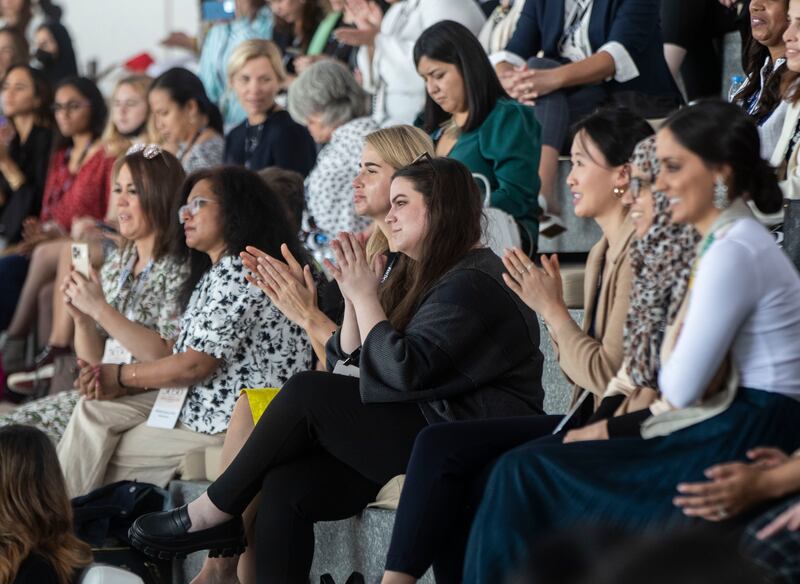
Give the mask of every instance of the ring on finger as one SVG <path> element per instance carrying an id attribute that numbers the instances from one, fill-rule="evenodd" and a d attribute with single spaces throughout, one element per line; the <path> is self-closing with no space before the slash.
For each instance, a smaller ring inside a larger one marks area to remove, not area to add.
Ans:
<path id="1" fill-rule="evenodd" d="M 727 518 L 729 514 L 728 511 L 724 505 L 718 505 L 716 510 L 717 512 L 717 518 L 722 520 Z"/>

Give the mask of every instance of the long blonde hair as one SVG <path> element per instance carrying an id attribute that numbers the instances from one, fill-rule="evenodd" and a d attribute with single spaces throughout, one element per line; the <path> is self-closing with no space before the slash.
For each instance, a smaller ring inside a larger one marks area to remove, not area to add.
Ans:
<path id="1" fill-rule="evenodd" d="M 145 143 L 160 143 L 154 127 L 152 116 L 149 111 L 149 104 L 147 98 L 152 79 L 145 75 L 136 74 L 122 78 L 117 82 L 111 95 L 111 101 L 113 102 L 119 89 L 124 85 L 128 85 L 143 97 L 148 106 L 148 112 L 143 139 Z M 131 145 L 131 141 L 120 133 L 114 122 L 111 114 L 113 103 L 109 105 L 109 116 L 102 138 L 108 152 L 114 156 L 119 156 L 125 153 Z"/>
<path id="2" fill-rule="evenodd" d="M 69 584 L 76 570 L 91 563 L 92 557 L 90 547 L 74 535 L 70 502 L 66 494 L 66 487 L 53 444 L 43 432 L 33 427 L 16 425 L 0 428 L 0 583 L 13 582 L 20 566 L 30 554 L 36 553 L 50 563 L 62 584 Z"/>
<path id="3" fill-rule="evenodd" d="M 423 131 L 418 128 L 408 125 L 396 125 L 375 131 L 365 136 L 365 145 L 369 145 L 381 158 L 384 162 L 395 169 L 401 168 L 410 164 L 425 152 L 432 157 L 435 156 L 434 146 L 430 137 Z M 387 252 L 389 248 L 388 241 L 384 233 L 379 229 L 375 229 L 367 243 L 367 256 L 370 262 L 375 255 Z"/>

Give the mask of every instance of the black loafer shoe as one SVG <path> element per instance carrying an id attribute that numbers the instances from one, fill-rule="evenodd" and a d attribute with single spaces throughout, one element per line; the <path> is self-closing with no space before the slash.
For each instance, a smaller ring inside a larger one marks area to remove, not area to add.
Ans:
<path id="1" fill-rule="evenodd" d="M 140 517 L 133 523 L 128 534 L 132 545 L 149 556 L 164 559 L 184 558 L 189 553 L 209 549 L 209 557 L 228 557 L 239 555 L 244 552 L 246 545 L 243 522 L 239 515 L 224 523 L 207 529 L 189 533 L 191 524 L 186 505 L 170 511 L 146 514 Z"/>

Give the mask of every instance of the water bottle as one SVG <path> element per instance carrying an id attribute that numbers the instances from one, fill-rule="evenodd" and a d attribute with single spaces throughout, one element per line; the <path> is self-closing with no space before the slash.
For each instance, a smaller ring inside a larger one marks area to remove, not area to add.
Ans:
<path id="1" fill-rule="evenodd" d="M 731 77 L 729 89 L 728 94 L 728 101 L 733 102 L 736 95 L 742 87 L 746 81 L 746 77 L 742 75 L 738 74 Z"/>

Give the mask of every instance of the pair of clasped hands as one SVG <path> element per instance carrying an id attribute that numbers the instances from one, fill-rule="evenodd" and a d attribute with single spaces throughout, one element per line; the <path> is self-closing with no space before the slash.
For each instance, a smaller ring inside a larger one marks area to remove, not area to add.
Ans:
<path id="1" fill-rule="evenodd" d="M 287 318 L 305 327 L 309 320 L 319 313 L 316 284 L 310 266 L 302 266 L 284 243 L 280 248 L 284 262 L 252 246 L 248 246 L 241 255 L 244 265 L 250 273 L 245 276 L 247 281 L 261 289 Z M 376 255 L 371 264 L 367 261 L 363 235 L 342 232 L 337 239 L 332 240 L 330 245 L 336 263 L 325 260 L 325 266 L 337 282 L 346 301 L 353 303 L 368 295 L 375 296 L 386 265 L 386 257 L 381 254 Z"/>

